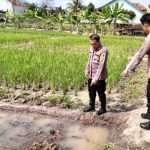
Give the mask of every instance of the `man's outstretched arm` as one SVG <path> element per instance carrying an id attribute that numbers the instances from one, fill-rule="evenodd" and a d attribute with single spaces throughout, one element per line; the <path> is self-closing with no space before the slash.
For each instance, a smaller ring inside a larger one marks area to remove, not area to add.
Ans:
<path id="1" fill-rule="evenodd" d="M 150 38 L 146 38 L 145 41 L 139 50 L 134 56 L 127 66 L 125 70 L 123 71 L 122 76 L 127 76 L 129 72 L 136 70 L 135 69 L 140 63 L 145 55 L 146 54 L 150 51 Z"/>

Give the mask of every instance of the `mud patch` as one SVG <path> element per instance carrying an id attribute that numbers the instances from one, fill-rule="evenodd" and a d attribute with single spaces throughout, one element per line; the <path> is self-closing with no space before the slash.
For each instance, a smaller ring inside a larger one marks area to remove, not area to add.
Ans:
<path id="1" fill-rule="evenodd" d="M 108 130 L 104 129 L 106 128 L 92 127 L 84 127 L 84 128 L 77 126 L 72 126 L 68 131 L 66 134 L 66 136 L 65 140 L 61 141 L 59 144 L 66 146 L 64 147 L 69 147 L 73 150 L 96 150 L 101 149 L 102 145 L 103 146 L 107 139 L 108 134 Z"/>
<path id="2" fill-rule="evenodd" d="M 8 150 L 25 149 L 29 147 L 35 142 L 39 142 L 46 141 L 46 140 L 51 144 L 58 139 L 61 135 L 61 130 L 63 126 L 63 123 L 60 122 L 60 123 L 56 120 L 43 117 L 35 115 L 27 114 L 17 114 L 0 112 L 0 127 L 1 125 L 0 132 L 0 148 L 4 150 Z"/>
<path id="3" fill-rule="evenodd" d="M 105 144 L 107 138 L 108 132 L 107 130 L 100 127 L 90 127 L 63 121 L 63 120 L 51 118 L 47 116 L 39 115 L 28 113 L 17 114 L 12 112 L 8 113 L 0 112 L 0 126 L 1 124 L 0 133 L 0 149 L 7 150 L 17 150 L 15 149 L 24 150 L 43 150 L 48 149 L 57 150 L 70 149 L 74 148 L 75 143 L 77 147 L 79 143 L 83 145 L 82 146 L 79 150 L 87 150 L 87 149 L 84 145 L 88 145 L 88 147 L 94 147 L 97 149 L 104 144 Z"/>

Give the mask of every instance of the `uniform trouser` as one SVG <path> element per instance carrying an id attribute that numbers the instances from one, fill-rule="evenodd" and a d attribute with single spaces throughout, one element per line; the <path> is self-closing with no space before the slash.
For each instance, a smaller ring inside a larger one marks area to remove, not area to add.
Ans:
<path id="1" fill-rule="evenodd" d="M 147 103 L 148 111 L 146 112 L 150 113 L 150 79 L 148 79 L 147 92 Z"/>
<path id="2" fill-rule="evenodd" d="M 92 79 L 89 79 L 88 82 L 88 87 L 90 102 L 89 101 L 90 105 L 91 106 L 95 108 L 95 102 L 96 96 L 96 92 L 98 93 L 99 99 L 101 103 L 101 107 L 102 109 L 106 109 L 106 93 L 105 95 L 106 88 L 106 84 L 105 80 L 99 80 L 96 85 L 93 85 L 91 86 Z"/>

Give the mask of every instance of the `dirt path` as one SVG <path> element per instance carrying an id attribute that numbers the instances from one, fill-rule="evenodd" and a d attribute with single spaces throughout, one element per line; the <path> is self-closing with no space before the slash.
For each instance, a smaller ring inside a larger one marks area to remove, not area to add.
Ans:
<path id="1" fill-rule="evenodd" d="M 117 113 L 109 112 L 104 115 L 100 116 L 97 116 L 95 112 L 85 113 L 78 109 L 72 110 L 64 109 L 60 109 L 57 107 L 50 108 L 39 106 L 21 105 L 16 105 L 5 103 L 0 103 L 0 110 L 5 111 L 20 113 L 34 113 L 36 114 L 49 116 L 55 118 L 60 118 L 63 120 L 72 122 L 76 123 L 80 123 L 85 125 L 100 126 L 110 127 L 114 124 L 119 124 L 123 123 L 126 119 L 125 115 L 123 119 L 122 118 L 121 120 L 123 114 L 127 114 L 129 112 L 123 113 L 124 112 Z M 121 118 L 120 117 L 121 115 Z"/>

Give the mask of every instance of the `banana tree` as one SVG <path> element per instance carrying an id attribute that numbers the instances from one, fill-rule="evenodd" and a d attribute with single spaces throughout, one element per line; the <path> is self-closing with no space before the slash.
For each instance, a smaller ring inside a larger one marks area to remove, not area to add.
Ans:
<path id="1" fill-rule="evenodd" d="M 79 32 L 79 25 L 81 22 L 81 11 L 83 7 L 82 2 L 82 0 L 72 0 L 72 2 L 67 4 L 68 5 L 67 9 L 69 10 L 68 17 L 67 21 L 68 20 L 70 23 L 71 21 L 72 27 L 73 28 L 75 24 L 76 26 L 76 32 Z"/>
<path id="2" fill-rule="evenodd" d="M 38 9 L 30 10 L 31 9 L 26 9 L 24 12 L 24 16 L 26 19 L 27 20 L 35 20 L 36 19 L 35 14 L 37 10 L 38 12 Z"/>
<path id="3" fill-rule="evenodd" d="M 87 31 L 85 25 L 85 24 L 89 22 L 89 14 L 88 9 L 85 9 L 81 10 L 81 22 L 84 28 L 84 33 L 88 32 Z"/>
<path id="4" fill-rule="evenodd" d="M 65 18 L 64 13 L 63 15 L 60 11 L 59 13 L 56 17 L 56 20 L 59 25 L 59 30 L 62 31 L 63 29 L 63 23 L 65 22 Z"/>
<path id="5" fill-rule="evenodd" d="M 24 15 L 20 14 L 15 14 L 14 17 L 14 23 L 17 29 L 19 28 L 19 24 L 23 22 L 25 19 Z"/>
<path id="6" fill-rule="evenodd" d="M 81 23 L 82 18 L 80 10 L 74 17 L 75 18 L 76 28 L 76 32 L 79 33 L 79 26 Z"/>
<path id="7" fill-rule="evenodd" d="M 73 32 L 75 24 L 76 24 L 75 18 L 73 13 L 71 12 L 70 12 L 67 14 L 66 21 L 67 22 L 71 24 L 71 32 Z"/>
<path id="8" fill-rule="evenodd" d="M 82 23 L 87 22 L 91 25 L 91 29 L 94 30 L 91 32 L 96 33 L 97 33 L 97 30 L 101 23 L 100 20 L 102 20 L 103 17 L 102 17 L 101 13 L 97 10 L 89 11 L 89 8 L 87 8 L 81 11 L 82 20 Z"/>
<path id="9" fill-rule="evenodd" d="M 54 18 L 53 14 L 49 11 L 47 9 L 46 13 L 44 12 L 39 12 L 41 11 L 37 8 L 36 7 L 33 11 L 29 10 L 28 10 L 26 14 L 30 16 L 29 17 L 35 20 L 38 20 L 43 21 L 47 24 L 46 28 L 48 31 L 49 27 L 49 26 L 53 26 L 53 22 Z"/>
<path id="10" fill-rule="evenodd" d="M 39 19 L 42 18 L 41 21 L 42 19 L 45 23 L 46 21 L 47 26 L 46 28 L 48 31 L 49 27 L 52 27 L 52 29 L 56 21 L 56 19 L 54 15 L 55 14 L 53 14 L 49 11 L 47 11 L 47 14 L 43 14 L 42 17 L 38 17 Z"/>
<path id="11" fill-rule="evenodd" d="M 128 22 L 130 17 L 129 15 L 124 12 L 123 4 L 119 5 L 117 2 L 115 5 L 111 7 L 109 6 L 104 7 L 102 10 L 101 14 L 104 18 L 105 22 L 109 24 L 109 25 L 112 24 L 113 24 L 113 35 L 115 34 L 116 26 L 118 22 Z"/>
<path id="12" fill-rule="evenodd" d="M 91 23 L 91 27 L 95 30 L 92 31 L 96 34 L 97 34 L 98 22 L 99 22 L 100 14 L 98 11 L 96 11 L 92 12 L 89 16 L 89 19 Z"/>

